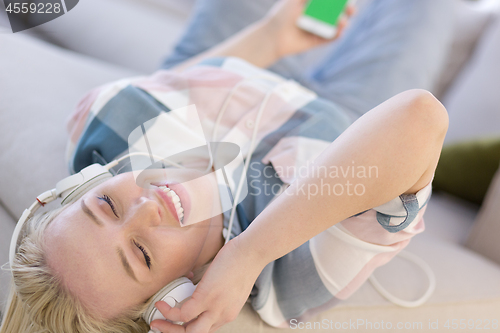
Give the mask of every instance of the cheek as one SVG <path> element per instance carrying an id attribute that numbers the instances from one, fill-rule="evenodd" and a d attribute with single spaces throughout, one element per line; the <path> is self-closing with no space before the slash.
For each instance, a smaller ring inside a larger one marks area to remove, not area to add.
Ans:
<path id="1" fill-rule="evenodd" d="M 187 237 L 176 230 L 168 235 L 158 235 L 156 243 L 160 243 L 160 246 L 157 246 L 156 249 L 159 254 L 158 256 L 161 267 L 166 267 L 172 268 L 180 266 L 184 262 L 188 261 L 192 256 L 192 251 L 191 251 L 193 243 L 196 243 L 195 237 Z"/>
<path id="2" fill-rule="evenodd" d="M 223 213 L 221 205 L 221 202 L 217 183 L 214 175 L 208 175 L 182 184 L 189 195 L 190 199 L 190 207 L 187 220 L 186 218 L 183 225 L 187 226 L 203 223 L 206 220 Z"/>
<path id="3" fill-rule="evenodd" d="M 169 230 L 171 232 L 161 234 L 157 233 L 157 240 L 161 245 L 159 248 L 161 252 L 161 259 L 160 268 L 164 276 L 172 273 L 177 276 L 188 273 L 197 260 L 205 243 L 210 225 L 210 221 L 206 220 L 195 225 L 185 227 L 181 229 Z"/>

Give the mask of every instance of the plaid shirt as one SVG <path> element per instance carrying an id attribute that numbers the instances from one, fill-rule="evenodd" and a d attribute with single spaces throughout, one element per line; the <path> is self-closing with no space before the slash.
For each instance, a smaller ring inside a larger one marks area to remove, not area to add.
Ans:
<path id="1" fill-rule="evenodd" d="M 235 58 L 213 58 L 182 72 L 158 71 L 151 76 L 126 79 L 97 88 L 86 95 L 69 121 L 70 138 L 67 155 L 71 172 L 75 172 L 95 162 L 108 162 L 128 152 L 128 136 L 133 129 L 164 112 L 195 104 L 199 113 L 204 133 L 212 134 L 217 115 L 229 93 L 234 92 L 219 128 L 217 140 L 236 143 L 245 157 L 248 152 L 257 112 L 267 91 L 274 89 L 262 117 L 247 178 L 250 193 L 237 207 L 236 219 L 231 232 L 234 237 L 242 232 L 287 184 L 292 183 L 301 169 L 314 159 L 350 125 L 350 121 L 341 108 L 331 102 L 317 97 L 315 93 L 297 84 Z M 252 306 L 269 325 L 287 328 L 292 317 L 302 322 L 347 298 L 365 282 L 375 268 L 387 262 L 409 243 L 410 238 L 424 230 L 423 215 L 431 191 L 430 184 L 415 195 L 403 195 L 384 205 L 356 215 L 333 226 L 283 257 L 267 265 L 258 278 L 251 294 Z M 232 166 L 228 172 L 230 190 L 234 192 L 240 178 L 241 166 Z M 226 211 L 224 223 L 227 229 L 229 216 Z"/>

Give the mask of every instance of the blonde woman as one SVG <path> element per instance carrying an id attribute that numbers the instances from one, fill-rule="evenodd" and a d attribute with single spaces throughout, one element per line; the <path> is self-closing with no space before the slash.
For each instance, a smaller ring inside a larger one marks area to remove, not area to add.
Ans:
<path id="1" fill-rule="evenodd" d="M 228 213 L 218 214 L 183 227 L 203 206 L 218 203 L 218 196 L 201 188 L 182 186 L 179 172 L 139 187 L 132 173 L 121 173 L 91 189 L 73 203 L 27 222 L 25 235 L 12 263 L 13 285 L 0 332 L 148 332 L 213 332 L 236 317 L 248 297 L 263 320 L 276 327 L 288 327 L 291 319 L 305 320 L 349 297 L 377 267 L 392 259 L 424 226 L 422 218 L 431 191 L 430 185 L 447 128 L 447 111 L 428 91 L 413 88 L 431 88 L 445 52 L 448 31 L 444 14 L 448 9 L 449 1 L 419 0 L 376 0 L 354 20 L 352 29 L 312 72 L 301 71 L 302 57 L 280 59 L 328 42 L 297 29 L 295 22 L 303 8 L 304 0 L 279 0 L 266 15 L 262 14 L 274 1 L 237 2 L 222 1 L 201 1 L 186 34 L 168 61 L 162 70 L 149 77 L 124 80 L 95 89 L 83 99 L 71 121 L 71 166 L 75 172 L 97 161 L 108 162 L 128 150 L 125 139 L 132 129 L 175 106 L 196 105 L 206 134 L 214 132 L 217 115 L 230 94 L 226 116 L 222 118 L 216 140 L 237 143 L 245 153 L 253 149 L 247 175 L 249 194 L 237 207 L 234 226 L 228 231 Z M 189 323 L 183 326 L 159 319 L 147 325 L 140 316 L 152 296 L 170 281 L 183 276 L 193 279 L 205 272 L 191 299 L 178 309 L 159 301 L 155 306 L 169 320 Z M 251 139 L 257 114 L 261 105 L 265 105 L 255 141 Z M 257 76 L 262 81 L 279 81 L 281 89 L 271 85 L 244 84 Z M 274 72 L 304 84 L 309 90 L 262 69 L 272 65 Z M 234 195 L 241 173 L 233 172 L 230 190 Z M 297 172 L 303 170 L 329 170 L 325 174 Z M 230 235 L 232 239 L 224 246 L 224 239 Z M 229 11 L 235 15 L 220 18 Z M 348 22 L 342 21 L 340 33 Z M 161 193 L 173 191 L 168 198 Z"/>

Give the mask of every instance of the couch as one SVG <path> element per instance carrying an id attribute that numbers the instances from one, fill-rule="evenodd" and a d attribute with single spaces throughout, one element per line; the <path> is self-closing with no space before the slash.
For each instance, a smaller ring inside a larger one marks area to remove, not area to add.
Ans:
<path id="1" fill-rule="evenodd" d="M 179 37 L 194 5 L 193 0 L 86 0 L 62 17 L 32 29 L 13 34 L 8 27 L 5 13 L 0 3 L 0 222 L 0 263 L 8 262 L 8 247 L 15 224 L 24 209 L 33 202 L 36 195 L 54 186 L 56 182 L 68 174 L 64 160 L 67 137 L 65 120 L 83 94 L 95 86 L 120 78 L 146 74 L 154 71 Z M 327 330 L 368 332 L 374 329 L 387 330 L 389 325 L 410 332 L 443 331 L 456 327 L 467 332 L 493 325 L 500 320 L 500 204 L 500 174 L 499 170 L 481 207 L 442 193 L 435 193 L 430 201 L 426 215 L 427 230 L 412 241 L 407 250 L 424 259 L 435 272 L 437 283 L 435 292 L 426 304 L 410 309 L 395 306 L 379 295 L 369 283 L 364 284 L 351 298 L 307 323 L 293 325 L 284 331 L 306 329 L 309 333 Z M 499 0 L 456 0 L 455 16 L 456 20 L 455 38 L 439 83 L 432 92 L 447 106 L 450 117 L 450 127 L 446 143 L 472 139 L 486 135 L 500 135 L 500 37 Z M 374 273 L 380 282 L 401 299 L 415 299 L 427 289 L 427 279 L 420 269 L 403 260 L 397 258 Z M 235 321 L 221 328 L 219 332 L 274 332 L 278 330 L 263 323 L 247 304 Z M 0 303 L 5 301 L 9 282 L 9 272 L 3 271 L 0 278 Z"/>

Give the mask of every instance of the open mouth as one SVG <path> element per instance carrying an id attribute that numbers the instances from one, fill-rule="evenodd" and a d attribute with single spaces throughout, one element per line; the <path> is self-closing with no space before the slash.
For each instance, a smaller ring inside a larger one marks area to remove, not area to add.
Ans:
<path id="1" fill-rule="evenodd" d="M 178 219 L 181 224 L 183 223 L 184 215 L 184 210 L 179 196 L 175 191 L 168 187 L 168 185 L 155 185 L 169 198 L 170 202 L 172 205 L 168 205 L 169 203 L 168 201 L 167 204 L 171 209 L 173 207 L 177 216 Z"/>

